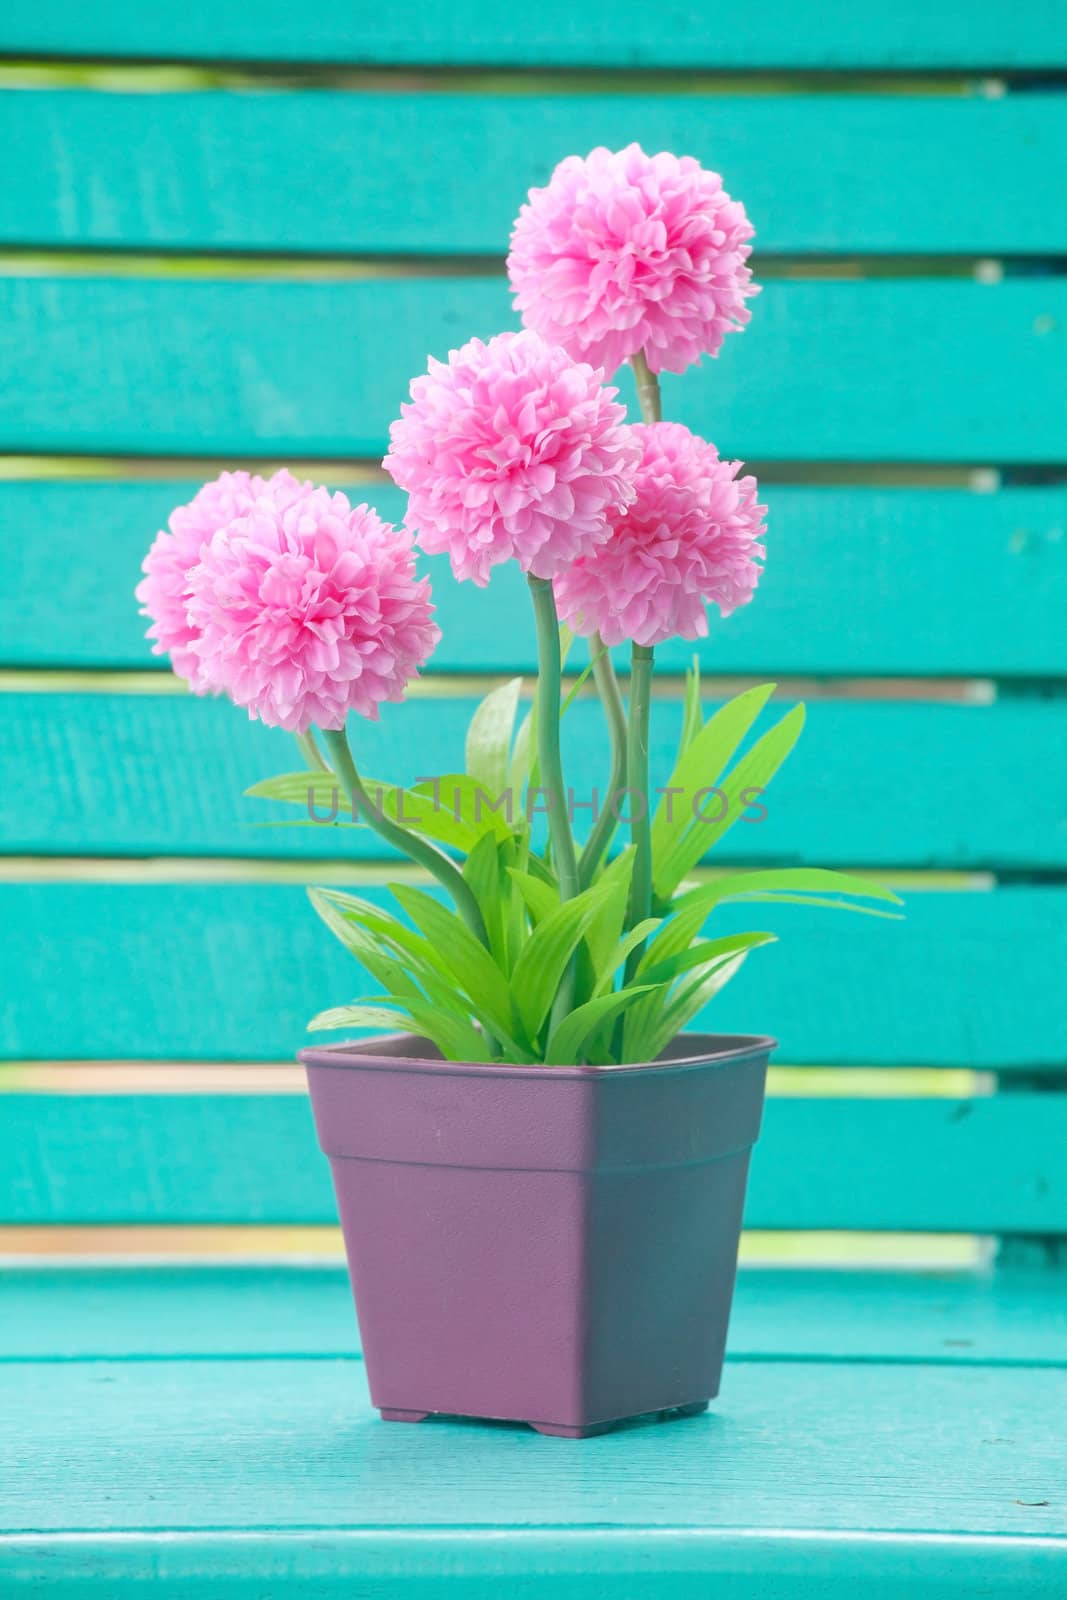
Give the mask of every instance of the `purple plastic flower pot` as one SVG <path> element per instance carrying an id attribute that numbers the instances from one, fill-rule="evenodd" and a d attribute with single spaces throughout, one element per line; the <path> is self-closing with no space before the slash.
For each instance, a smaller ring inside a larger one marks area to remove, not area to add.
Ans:
<path id="1" fill-rule="evenodd" d="M 733 1287 L 750 1150 L 759 1132 L 767 1061 L 775 1041 L 765 1037 L 681 1035 L 656 1063 L 603 1068 L 485 1065 L 444 1062 L 425 1039 L 395 1035 L 303 1051 L 319 1140 L 331 1163 L 373 1403 L 387 1420 L 419 1421 L 431 1413 L 525 1421 L 542 1433 L 581 1437 L 642 1413 L 701 1411 L 718 1392 Z"/>

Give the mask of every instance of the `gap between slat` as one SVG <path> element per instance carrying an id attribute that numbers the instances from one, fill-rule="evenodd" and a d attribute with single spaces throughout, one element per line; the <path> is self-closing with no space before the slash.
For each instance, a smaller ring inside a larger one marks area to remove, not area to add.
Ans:
<path id="1" fill-rule="evenodd" d="M 97 1095 L 162 1094 L 283 1094 L 302 1095 L 307 1092 L 304 1069 L 296 1063 L 280 1062 L 218 1063 L 133 1061 L 30 1061 L 0 1063 L 0 1093 Z M 995 1076 L 988 1072 L 911 1066 L 889 1067 L 796 1067 L 780 1065 L 769 1068 L 766 1094 L 772 1098 L 974 1098 L 995 1092 Z"/>
<path id="2" fill-rule="evenodd" d="M 290 1266 L 345 1260 L 340 1227 L 181 1225 L 148 1226 L 0 1226 L 0 1264 L 89 1265 L 95 1261 L 122 1262 L 132 1267 L 161 1261 L 228 1266 L 243 1262 L 276 1262 Z M 927 1270 L 969 1271 L 989 1264 L 996 1246 L 991 1237 L 967 1234 L 822 1231 L 748 1230 L 741 1235 L 740 1265 L 751 1268 L 810 1267 L 923 1268 Z"/>

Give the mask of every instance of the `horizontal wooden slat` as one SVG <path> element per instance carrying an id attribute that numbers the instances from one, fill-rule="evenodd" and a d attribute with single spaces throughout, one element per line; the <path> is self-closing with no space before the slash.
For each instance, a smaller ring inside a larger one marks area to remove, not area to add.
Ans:
<path id="1" fill-rule="evenodd" d="M 0 1360 L 163 1359 L 176 1356 L 261 1358 L 275 1356 L 329 1358 L 355 1355 L 360 1343 L 347 1276 L 342 1265 L 220 1265 L 27 1267 L 8 1268 L 3 1285 Z M 1067 1300 L 1055 1274 L 1048 1271 L 938 1274 L 916 1272 L 755 1270 L 739 1274 L 727 1355 L 732 1362 L 784 1359 L 1067 1365 Z"/>
<path id="2" fill-rule="evenodd" d="M 750 1180 L 745 1220 L 748 1227 L 838 1228 L 1033 1233 L 1067 1232 L 1067 1096 L 1017 1093 L 965 1100 L 769 1100 Z M 337 1217 L 326 1163 L 317 1151 L 308 1102 L 287 1096 L 43 1096 L 32 1094 L 7 1096 L 0 1131 L 0 1218 L 18 1224 L 135 1223 L 334 1223 Z"/>
<path id="3" fill-rule="evenodd" d="M 686 151 L 721 172 L 754 221 L 759 251 L 1050 253 L 1067 250 L 1067 180 L 1060 155 L 1067 136 L 1067 98 L 1059 95 L 909 99 L 887 96 L 771 96 L 755 97 L 277 93 L 110 94 L 67 91 L 0 94 L 0 142 L 10 153 L 9 181 L 0 197 L 0 243 L 21 245 L 333 252 L 503 255 L 518 205 L 565 154 L 638 141 L 648 149 Z"/>
<path id="4" fill-rule="evenodd" d="M 593 1600 L 606 1592 L 631 1600 L 656 1592 L 678 1600 L 747 1600 L 754 1592 L 778 1600 L 846 1600 L 860 1591 L 871 1600 L 941 1600 L 980 1593 L 987 1600 L 1059 1592 L 1067 1566 L 1067 1522 L 1061 1497 L 1064 1370 L 790 1363 L 728 1365 L 720 1398 L 699 1419 L 611 1434 L 593 1448 L 563 1447 L 520 1429 L 436 1421 L 415 1430 L 382 1424 L 370 1406 L 362 1364 L 342 1361 L 205 1361 L 11 1364 L 0 1372 L 2 1507 L 0 1582 L 13 1593 L 203 1596 L 294 1595 L 300 1600 L 341 1600 L 342 1596 L 424 1597 L 457 1591 L 478 1600 L 510 1591 L 526 1600 Z"/>
<path id="5" fill-rule="evenodd" d="M 0 886 L 0 924 L 6 931 L 6 997 L 0 1013 L 0 1055 L 9 1059 L 286 1060 L 304 1041 L 307 1018 L 362 991 L 367 982 L 346 952 L 323 929 L 298 888 L 262 885 L 15 883 Z M 724 908 L 716 916 L 722 930 L 770 926 L 781 935 L 781 944 L 756 953 L 701 1020 L 718 1031 L 770 1032 L 782 1042 L 778 1059 L 789 1063 L 1061 1068 L 1067 1063 L 1067 1015 L 1058 999 L 1067 962 L 1067 892 L 1055 889 L 1004 889 L 989 893 L 929 893 L 909 897 L 906 922 L 888 922 L 793 906 Z M 360 892 L 384 900 L 384 891 L 371 885 Z"/>
<path id="6" fill-rule="evenodd" d="M 787 0 L 736 8 L 726 26 L 720 13 L 692 4 L 668 19 L 636 0 L 589 0 L 578 12 L 565 0 L 546 0 L 527 10 L 484 5 L 483 0 L 453 0 L 447 7 L 404 0 L 387 7 L 333 5 L 323 0 L 295 11 L 288 0 L 260 0 L 253 15 L 240 0 L 146 7 L 133 0 L 111 0 L 107 6 L 86 7 L 77 0 L 52 0 L 46 8 L 26 0 L 9 0 L 0 26 L 0 51 L 20 55 L 44 54 L 178 59 L 545 67 L 729 69 L 771 68 L 1061 68 L 1067 55 L 1067 37 L 1062 10 L 1053 0 L 1030 0 L 1023 6 L 992 0 L 975 9 L 959 0 L 935 6 L 904 0 L 891 7 L 860 10 L 848 0 L 826 0 L 816 25 Z"/>
<path id="7" fill-rule="evenodd" d="M 1060 619 L 1067 611 L 1067 490 L 1021 489 L 994 493 L 770 486 L 762 493 L 769 506 L 768 560 L 757 598 L 695 646 L 679 639 L 657 648 L 660 670 L 679 670 L 697 650 L 707 672 L 1061 675 L 1067 670 Z M 19 583 L 0 587 L 0 650 L 3 666 L 148 668 L 167 664 L 149 653 L 131 594 L 146 547 L 173 507 L 189 499 L 197 483 L 25 482 L 0 483 L 0 547 L 18 567 Z M 431 671 L 526 671 L 533 665 L 529 601 L 520 573 L 511 564 L 497 568 L 488 594 L 451 579 L 446 558 L 422 559 L 434 582 L 434 598 L 444 637 L 429 665 Z M 390 486 L 357 484 L 348 491 L 354 504 L 366 499 L 394 522 L 404 518 L 405 497 Z"/>
<path id="8" fill-rule="evenodd" d="M 379 455 L 412 375 L 424 369 L 428 351 L 441 355 L 464 340 L 514 325 L 506 283 L 491 279 L 380 280 L 333 283 L 40 278 L 0 279 L 0 318 L 7 334 L 0 376 L 0 450 L 213 454 Z M 1067 282 L 1052 278 L 987 284 L 954 281 L 768 282 L 744 337 L 733 337 L 706 371 L 664 383 L 664 411 L 712 437 L 725 453 L 784 460 L 1040 461 L 1062 459 L 1065 449 Z M 632 396 L 629 374 L 623 374 L 622 393 Z"/>
<path id="9" fill-rule="evenodd" d="M 819 864 L 956 868 L 1067 867 L 1067 705 L 1057 699 L 966 705 L 847 701 L 813 702 L 799 744 L 764 796 L 765 818 L 736 823 L 709 861 L 805 861 Z M 6 777 L 0 800 L 0 836 L 5 853 L 133 855 L 169 854 L 378 859 L 391 853 L 371 829 L 309 824 L 307 809 L 243 798 L 243 790 L 273 773 L 300 771 L 304 763 L 290 735 L 255 724 L 227 701 L 182 695 L 42 694 L 0 694 L 0 730 Z M 416 698 L 351 731 L 358 762 L 368 778 L 403 783 L 463 771 L 465 731 L 478 701 Z M 565 720 L 566 775 L 577 804 L 606 803 L 611 763 L 601 706 L 592 698 L 576 701 Z M 656 704 L 650 756 L 653 784 L 669 784 L 683 712 L 678 700 Z M 775 703 L 755 725 L 760 733 L 786 708 Z M 592 812 L 575 810 L 578 834 L 584 838 Z M 512 796 L 516 816 L 525 797 Z M 445 785 L 440 807 L 451 802 Z"/>

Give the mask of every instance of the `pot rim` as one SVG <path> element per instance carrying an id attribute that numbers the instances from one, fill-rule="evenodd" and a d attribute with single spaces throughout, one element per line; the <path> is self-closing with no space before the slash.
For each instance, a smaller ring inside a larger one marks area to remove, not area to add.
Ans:
<path id="1" fill-rule="evenodd" d="M 460 1075 L 485 1078 L 520 1076 L 552 1080 L 571 1078 L 596 1079 L 638 1074 L 687 1072 L 712 1069 L 771 1053 L 779 1042 L 769 1035 L 682 1033 L 672 1042 L 673 1046 L 692 1044 L 693 1048 L 678 1056 L 662 1056 L 651 1062 L 632 1062 L 603 1065 L 568 1065 L 458 1062 L 416 1054 L 374 1054 L 374 1046 L 396 1046 L 419 1040 L 419 1035 L 399 1032 L 300 1049 L 297 1059 L 306 1067 L 339 1069 L 402 1070 L 452 1076 Z"/>

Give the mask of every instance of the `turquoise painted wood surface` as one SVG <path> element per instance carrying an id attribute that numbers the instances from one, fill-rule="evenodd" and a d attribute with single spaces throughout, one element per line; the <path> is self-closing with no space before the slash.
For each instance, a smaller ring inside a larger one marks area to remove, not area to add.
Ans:
<path id="1" fill-rule="evenodd" d="M 412 374 L 424 369 L 426 356 L 515 324 L 503 279 L 386 280 L 324 283 L 32 277 L 0 280 L 0 317 L 7 331 L 6 379 L 0 391 L 0 450 L 205 454 L 380 456 Z M 730 339 L 702 380 L 664 382 L 664 410 L 746 459 L 956 462 L 1045 462 L 1062 458 L 1067 390 L 1067 285 L 1050 277 L 988 284 L 955 281 L 775 282 L 765 284 L 744 339 Z"/>
<path id="2" fill-rule="evenodd" d="M 743 197 L 761 252 L 929 252 L 994 254 L 1055 253 L 1067 249 L 1066 102 L 1057 93 L 987 98 L 868 96 L 563 95 L 233 92 L 156 95 L 65 91 L 0 94 L 0 143 L 11 152 L 10 178 L 0 199 L 0 243 L 51 246 L 502 256 L 518 206 L 564 156 L 601 145 L 687 152 L 722 173 L 729 191 Z"/>
<path id="3" fill-rule="evenodd" d="M 358 1355 L 359 1338 L 347 1273 L 342 1264 L 221 1265 L 10 1267 L 0 1281 L 0 1362 L 223 1357 L 250 1361 L 282 1356 L 316 1360 Z M 729 1361 L 862 1361 L 987 1366 L 1067 1366 L 1067 1299 L 1054 1275 L 1044 1271 L 944 1272 L 741 1268 L 730 1325 Z"/>
<path id="4" fill-rule="evenodd" d="M 400 0 L 386 9 L 362 4 L 340 8 L 321 0 L 296 12 L 286 0 L 262 0 L 252 15 L 240 0 L 178 5 L 175 0 L 146 9 L 134 0 L 114 0 L 106 7 L 88 9 L 76 0 L 54 0 L 45 8 L 26 0 L 10 0 L 0 24 L 0 50 L 5 54 L 228 61 L 236 60 L 449 66 L 581 67 L 599 69 L 847 69 L 851 68 L 979 70 L 1060 68 L 1067 53 L 1067 26 L 1057 0 L 1030 0 L 1024 5 L 992 0 L 976 9 L 958 0 L 933 7 L 911 0 L 886 8 L 858 8 L 847 0 L 827 0 L 815 24 L 787 0 L 735 7 L 726 26 L 721 13 L 691 3 L 665 17 L 634 0 L 588 0 L 579 13 L 565 0 L 548 0 L 528 10 L 486 6 L 478 0 L 454 0 L 447 8 Z"/>
<path id="5" fill-rule="evenodd" d="M 798 744 L 769 787 L 706 858 L 709 863 L 801 861 L 817 864 L 905 867 L 1050 869 L 1067 866 L 1067 707 L 1062 700 L 1005 700 L 988 706 L 815 700 Z M 254 724 L 227 701 L 178 694 L 0 694 L 0 738 L 5 750 L 6 784 L 0 792 L 0 837 L 4 853 L 134 856 L 159 854 L 374 860 L 393 854 L 368 827 L 353 828 L 328 801 L 316 813 L 340 821 L 311 824 L 307 808 L 242 797 L 246 788 L 272 774 L 302 771 L 303 759 L 289 735 Z M 463 771 L 465 731 L 478 701 L 419 697 L 353 732 L 357 760 L 368 778 L 401 784 Z M 599 704 L 580 698 L 566 715 L 567 778 L 578 805 L 609 805 L 610 756 Z M 650 755 L 653 784 L 669 785 L 681 726 L 681 702 L 658 703 Z M 771 703 L 753 730 L 760 735 L 788 710 L 788 701 Z M 576 829 L 584 839 L 592 813 L 576 810 Z M 516 818 L 525 798 L 521 791 L 511 797 Z M 448 810 L 450 791 L 444 784 L 440 809 Z M 433 811 L 432 796 L 412 809 Z M 715 817 L 720 800 L 703 797 Z M 1038 779 L 1034 750 L 1044 750 Z"/>
<path id="6" fill-rule="evenodd" d="M 744 1222 L 751 1228 L 872 1229 L 1055 1234 L 1067 1230 L 1067 1096 L 1023 1092 L 966 1099 L 771 1099 L 749 1181 Z M 6 1098 L 0 1133 L 0 1218 L 23 1225 L 268 1223 L 337 1224 L 327 1163 L 319 1157 L 307 1099 L 291 1095 L 43 1095 L 21 1093 Z"/>
<path id="7" fill-rule="evenodd" d="M 362 993 L 367 981 L 341 946 L 326 936 L 299 888 L 273 884 L 0 882 L 0 923 L 7 931 L 7 1000 L 0 1017 L 0 1057 L 17 1060 L 288 1060 L 304 1039 L 305 1022 L 317 1011 Z M 1067 963 L 1067 895 L 1058 887 L 909 895 L 905 924 L 791 906 L 725 908 L 716 915 L 724 931 L 768 925 L 780 934 L 781 942 L 754 955 L 698 1022 L 724 1032 L 770 1032 L 782 1042 L 777 1060 L 792 1064 L 1061 1068 L 1067 1056 L 1067 1013 L 1057 1001 Z M 358 891 L 375 900 L 385 893 L 371 884 Z M 63 980 L 75 960 L 78 982 Z"/>
<path id="8" fill-rule="evenodd" d="M 775 484 L 762 487 L 769 509 L 768 560 L 756 602 L 713 626 L 706 642 L 670 641 L 656 651 L 659 672 L 684 669 L 696 649 L 707 673 L 942 674 L 1063 677 L 1067 669 L 1060 618 L 1067 612 L 1067 490 L 1026 488 L 992 493 L 832 487 L 806 488 Z M 173 507 L 189 499 L 200 480 L 164 482 L 0 482 L 0 547 L 18 559 L 19 582 L 0 588 L 0 664 L 18 667 L 166 668 L 166 661 L 149 653 L 130 593 L 148 544 Z M 444 636 L 428 667 L 433 671 L 530 671 L 533 666 L 528 594 L 518 571 L 505 565 L 495 570 L 488 593 L 452 580 L 446 558 L 425 559 Z M 330 487 L 346 486 L 354 504 L 366 499 L 391 521 L 403 520 L 405 496 L 381 484 L 345 486 L 331 473 Z M 837 626 L 842 606 L 848 607 L 848 627 Z M 572 660 L 585 660 L 580 643 Z"/>
<path id="9" fill-rule="evenodd" d="M 523 1429 L 429 1422 L 418 1436 L 376 1422 L 358 1362 L 200 1361 L 11 1364 L 0 1370 L 1 1520 L 12 1536 L 0 1543 L 0 1572 L 11 1586 L 47 1583 L 51 1593 L 140 1593 L 150 1570 L 156 1593 L 259 1594 L 287 1593 L 498 1594 L 502 1583 L 522 1596 L 648 1593 L 649 1576 L 671 1600 L 705 1594 L 791 1596 L 870 1594 L 880 1600 L 912 1595 L 1055 1593 L 1067 1569 L 1067 1523 L 1059 1494 L 1067 1372 L 1026 1369 L 956 1367 L 747 1363 L 728 1367 L 723 1395 L 713 1412 L 670 1426 L 609 1434 L 592 1449 L 565 1451 Z M 113 1434 L 116 1414 L 126 1418 L 120 1445 Z"/>

